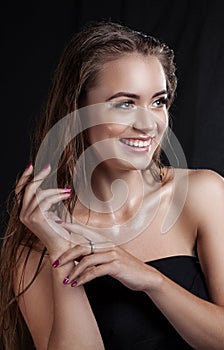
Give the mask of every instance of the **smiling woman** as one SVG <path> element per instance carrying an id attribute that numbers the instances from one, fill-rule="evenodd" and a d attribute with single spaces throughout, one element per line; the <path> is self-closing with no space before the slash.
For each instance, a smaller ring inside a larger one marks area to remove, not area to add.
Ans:
<path id="1" fill-rule="evenodd" d="M 88 133 L 91 144 L 104 139 L 109 138 L 114 140 L 115 152 L 115 158 L 119 159 L 118 155 L 123 151 L 123 144 L 125 151 L 131 151 L 130 156 L 134 157 L 135 152 L 138 152 L 137 157 L 140 158 L 140 153 L 147 155 L 148 161 L 144 160 L 141 167 L 145 168 L 149 164 L 158 145 L 168 125 L 166 78 L 162 65 L 156 57 L 152 56 L 145 56 L 137 53 L 135 54 L 124 54 L 119 58 L 104 64 L 100 75 L 96 81 L 94 87 L 90 88 L 86 97 L 86 104 L 89 105 L 111 101 L 118 114 L 119 109 L 125 112 L 133 111 L 140 107 L 136 113 L 136 117 L 132 125 L 111 124 L 105 123 L 90 129 Z M 123 118 L 121 117 L 121 123 Z"/>
<path id="2" fill-rule="evenodd" d="M 213 171 L 175 168 L 164 166 L 160 160 L 160 152 L 169 124 L 168 112 L 176 90 L 176 81 L 173 51 L 164 44 L 152 37 L 115 23 L 99 22 L 87 26 L 73 37 L 65 49 L 56 71 L 45 112 L 35 133 L 36 141 L 31 161 L 16 184 L 9 220 L 1 252 L 0 271 L 0 327 L 2 344 L 5 350 L 18 350 L 21 338 L 20 319 L 25 321 L 33 341 L 33 348 L 40 350 L 88 350 L 201 349 L 223 349 L 224 305 L 223 251 L 224 243 L 224 190 L 223 179 Z M 166 220 L 170 224 L 165 233 L 163 227 Z"/>

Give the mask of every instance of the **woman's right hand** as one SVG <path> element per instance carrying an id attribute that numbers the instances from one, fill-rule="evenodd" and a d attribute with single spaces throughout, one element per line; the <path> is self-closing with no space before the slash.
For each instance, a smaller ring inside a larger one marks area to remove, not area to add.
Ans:
<path id="1" fill-rule="evenodd" d="M 56 204 L 63 200 L 68 199 L 71 193 L 71 189 L 66 188 L 62 189 L 57 188 L 44 190 L 40 188 L 41 185 L 50 173 L 51 170 L 50 163 L 36 175 L 33 180 L 28 183 L 28 179 L 32 175 L 34 170 L 32 165 L 28 166 L 22 175 L 16 187 L 16 195 L 25 187 L 25 188 L 20 215 L 21 222 L 33 232 L 40 240 L 47 249 L 50 255 L 57 255 L 64 252 L 72 246 L 69 240 L 69 232 L 62 227 L 61 225 L 57 224 L 57 220 L 61 220 L 51 209 L 52 205 Z"/>

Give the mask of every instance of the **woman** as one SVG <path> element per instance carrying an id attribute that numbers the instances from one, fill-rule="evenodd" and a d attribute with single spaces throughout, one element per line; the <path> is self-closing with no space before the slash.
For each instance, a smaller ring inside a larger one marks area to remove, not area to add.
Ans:
<path id="1" fill-rule="evenodd" d="M 223 349 L 224 303 L 223 251 L 224 241 L 224 190 L 222 177 L 212 171 L 175 169 L 160 164 L 160 148 L 168 127 L 168 111 L 174 96 L 176 85 L 175 69 L 172 50 L 152 37 L 131 30 L 119 24 L 101 22 L 88 26 L 73 37 L 63 54 L 55 76 L 43 119 L 40 125 L 32 163 L 25 170 L 16 186 L 16 195 L 2 249 L 1 262 L 1 320 L 3 339 L 6 350 L 18 349 L 17 330 L 19 329 L 15 311 L 24 319 L 38 350 L 129 349 Z M 85 160 L 89 148 L 93 165 L 90 170 Z M 54 129 L 65 116 L 69 116 L 62 128 Z M 53 128 L 55 150 L 51 143 L 52 137 L 48 138 Z M 71 113 L 78 108 L 80 112 L 80 119 Z M 116 180 L 123 180 L 121 187 Z M 116 182 L 118 191 L 112 187 Z M 90 181 L 87 175 L 92 170 Z M 82 155 L 84 161 L 78 162 Z M 117 196 L 117 201 L 111 201 Z"/>

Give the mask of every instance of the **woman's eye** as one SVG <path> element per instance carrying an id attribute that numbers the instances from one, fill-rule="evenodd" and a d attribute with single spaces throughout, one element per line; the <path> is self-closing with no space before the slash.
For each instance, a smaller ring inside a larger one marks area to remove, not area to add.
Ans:
<path id="1" fill-rule="evenodd" d="M 118 108 L 126 110 L 134 109 L 136 107 L 133 101 L 123 101 L 121 102 L 115 102 L 114 105 L 115 108 Z"/>
<path id="2" fill-rule="evenodd" d="M 153 106 L 156 107 L 162 107 L 167 105 L 168 99 L 164 97 L 163 97 L 161 98 L 160 98 L 153 102 Z"/>

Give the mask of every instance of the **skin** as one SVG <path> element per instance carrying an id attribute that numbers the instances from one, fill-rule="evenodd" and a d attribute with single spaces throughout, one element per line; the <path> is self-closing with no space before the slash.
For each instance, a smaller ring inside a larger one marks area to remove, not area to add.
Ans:
<path id="1" fill-rule="evenodd" d="M 67 230 L 75 230 L 73 225 L 64 222 L 56 223 L 57 217 L 48 218 L 51 205 L 72 195 L 66 190 L 40 190 L 43 179 L 50 173 L 50 165 L 36 177 L 37 182 L 26 185 L 20 220 L 38 236 L 43 245 L 47 247 L 49 254 L 45 259 L 41 272 L 27 292 L 20 297 L 19 305 L 32 335 L 38 350 L 65 349 L 104 349 L 98 327 L 84 291 L 83 285 L 88 281 L 107 274 L 114 277 L 130 289 L 145 292 L 165 315 L 184 339 L 195 349 L 222 349 L 224 340 L 223 330 L 224 324 L 224 280 L 223 271 L 224 223 L 223 217 L 224 207 L 224 190 L 223 179 L 216 172 L 205 170 L 189 170 L 187 173 L 189 184 L 186 200 L 182 211 L 166 235 L 159 234 L 162 220 L 170 203 L 170 195 L 173 189 L 173 182 L 169 169 L 166 183 L 154 191 L 149 191 L 146 195 L 150 198 L 161 197 L 161 202 L 153 220 L 144 232 L 130 241 L 118 246 L 110 246 L 103 249 L 96 246 L 94 254 L 90 254 L 90 245 L 75 245 L 55 234 L 56 229 L 66 234 Z M 131 92 L 139 97 L 130 99 L 125 96 L 113 98 L 113 102 L 125 102 L 125 106 L 136 105 L 156 114 L 163 125 L 167 126 L 167 112 L 166 105 L 160 103 L 165 94 L 153 97 L 156 93 L 166 90 L 164 73 L 158 60 L 154 57 L 143 57 L 137 54 L 123 57 L 104 65 L 96 86 L 89 91 L 86 104 L 102 103 L 119 91 Z M 151 152 L 145 153 L 140 161 L 135 153 L 132 158 L 137 170 L 123 160 L 109 160 L 97 168 L 93 181 L 94 192 L 102 200 L 108 200 L 111 194 L 110 187 L 112 181 L 117 178 L 124 178 L 129 185 L 130 191 L 127 203 L 116 213 L 98 214 L 90 213 L 90 224 L 98 226 L 106 214 L 108 221 L 121 224 L 131 217 L 139 204 L 138 185 L 139 173 L 143 172 L 146 164 L 151 158 L 155 148 Z M 206 280 L 212 302 L 208 302 L 193 295 L 144 262 L 168 256 L 181 255 L 194 255 L 196 244 L 199 258 Z M 88 134 L 92 144 L 104 138 L 110 138 L 115 155 L 120 145 L 119 137 L 145 136 L 156 130 L 161 137 L 165 129 L 146 121 L 129 126 L 107 124 L 92 128 Z M 31 280 L 39 259 L 38 252 L 32 252 L 25 272 L 25 285 Z M 178 181 L 175 189 L 174 204 L 178 204 L 178 199 L 183 190 L 185 172 L 180 169 Z M 85 224 L 86 212 L 80 203 L 76 210 L 77 220 Z M 25 170 L 18 186 L 24 186 L 27 178 L 34 170 L 31 166 Z M 19 289 L 18 285 L 23 261 L 15 275 L 15 293 Z M 59 267 L 53 268 L 52 263 L 59 259 Z M 79 263 L 74 265 L 73 259 L 82 257 Z M 38 309 L 32 306 L 38 297 Z M 67 285 L 63 284 L 65 277 L 69 277 Z M 38 187 L 39 203 L 36 195 L 36 187 Z"/>

